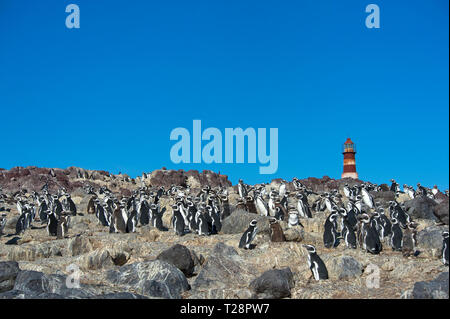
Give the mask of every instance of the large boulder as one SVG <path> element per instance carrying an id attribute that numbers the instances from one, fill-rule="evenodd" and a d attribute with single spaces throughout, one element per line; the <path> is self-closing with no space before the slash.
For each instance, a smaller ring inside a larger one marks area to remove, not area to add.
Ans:
<path id="1" fill-rule="evenodd" d="M 342 256 L 328 259 L 326 265 L 331 279 L 344 280 L 355 278 L 361 276 L 362 272 L 362 264 L 352 257 L 350 256 Z"/>
<path id="2" fill-rule="evenodd" d="M 67 287 L 67 277 L 62 275 L 54 274 L 47 275 L 41 272 L 33 271 L 21 271 L 18 275 L 15 282 L 14 289 L 16 291 L 24 294 L 26 298 L 37 298 L 41 299 L 48 298 L 86 298 L 93 297 L 96 293 L 95 289 L 86 285 L 80 285 L 80 288 L 71 288 Z"/>
<path id="3" fill-rule="evenodd" d="M 160 260 L 152 260 L 154 261 L 140 262 L 122 266 L 117 270 L 110 270 L 107 274 L 107 280 L 116 285 L 134 289 L 140 294 L 148 296 L 175 299 L 181 298 L 181 294 L 190 288 L 186 278 L 180 270 L 170 263 Z"/>
<path id="4" fill-rule="evenodd" d="M 105 268 L 113 266 L 114 262 L 110 253 L 107 249 L 99 249 L 84 255 L 80 256 L 78 259 L 81 269 L 86 270 L 93 270 Z"/>
<path id="5" fill-rule="evenodd" d="M 255 279 L 250 283 L 250 287 L 254 292 L 258 298 L 271 299 L 278 299 L 292 296 L 290 291 L 294 286 L 293 275 L 289 267 L 281 269 L 275 269 L 269 270 L 265 272 L 259 277 Z"/>
<path id="6" fill-rule="evenodd" d="M 191 252 L 184 245 L 177 244 L 160 253 L 157 257 L 157 259 L 165 261 L 172 264 L 182 271 L 185 276 L 189 277 L 193 275 L 194 267 L 195 267 Z"/>
<path id="7" fill-rule="evenodd" d="M 73 238 L 68 242 L 68 251 L 70 256 L 75 256 L 87 253 L 93 250 L 93 247 L 88 237 L 79 235 Z"/>
<path id="8" fill-rule="evenodd" d="M 418 219 L 416 218 L 424 219 L 437 220 L 435 213 L 437 203 L 433 200 L 427 197 L 419 196 L 411 200 L 404 202 L 407 212 L 413 219 Z"/>
<path id="9" fill-rule="evenodd" d="M 257 215 L 240 209 L 233 211 L 231 215 L 225 218 L 222 222 L 222 227 L 221 232 L 225 234 L 231 234 L 242 233 L 248 228 L 250 223 L 253 219 L 257 220 L 258 233 L 262 233 L 269 234 L 270 229 L 269 218 L 264 216 Z"/>
<path id="10" fill-rule="evenodd" d="M 233 247 L 228 246 L 221 242 L 218 242 L 204 264 L 202 269 L 196 278 L 193 284 L 193 289 L 200 290 L 210 290 L 214 289 L 219 290 L 232 289 L 236 289 L 244 287 L 248 287 L 249 282 L 254 275 L 244 261 Z"/>
<path id="11" fill-rule="evenodd" d="M 5 262 L 0 262 L 0 292 L 4 292 L 13 289 L 15 282 L 17 276 L 20 271 L 20 269 L 18 263 L 14 261 L 7 261 Z"/>
<path id="12" fill-rule="evenodd" d="M 449 225 L 449 201 L 447 197 L 446 200 L 441 201 L 435 209 L 434 213 L 438 220 L 443 223 L 447 225 Z"/>
<path id="13" fill-rule="evenodd" d="M 412 294 L 413 299 L 449 299 L 449 272 L 442 272 L 436 279 L 429 281 L 416 282 L 413 289 Z"/>
<path id="14" fill-rule="evenodd" d="M 448 231 L 448 227 L 442 226 L 431 226 L 422 230 L 417 233 L 417 245 L 420 252 L 419 256 L 426 257 L 436 258 L 440 259 L 441 258 L 443 243 L 443 239 L 442 234 L 444 230 Z"/>

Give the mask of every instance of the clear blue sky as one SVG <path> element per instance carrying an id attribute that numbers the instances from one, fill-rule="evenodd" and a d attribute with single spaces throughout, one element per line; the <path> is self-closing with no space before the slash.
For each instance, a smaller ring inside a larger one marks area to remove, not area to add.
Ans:
<path id="1" fill-rule="evenodd" d="M 286 1 L 210 0 L 174 1 L 54 0 L 38 1 L 0 0 L 0 107 L 1 128 L 0 167 L 8 169 L 15 166 L 67 167 L 72 166 L 129 173 L 133 177 L 165 166 L 169 169 L 211 169 L 228 175 L 234 184 L 241 177 L 248 183 L 263 182 L 280 177 L 285 179 L 328 176 L 339 179 L 342 172 L 342 144 L 349 136 L 357 145 L 357 168 L 361 179 L 383 184 L 393 177 L 402 183 L 448 188 L 449 172 L 449 33 L 448 0 Z M 170 133 L 173 128 L 185 127 L 192 131 L 192 119 L 201 119 L 203 127 L 233 127 L 279 127 L 279 166 L 276 175 L 259 175 L 258 164 L 173 164 L 170 160 Z M 381 9 L 381 29 L 365 28 L 365 6 L 375 2 Z M 65 6 L 71 3 L 79 4 L 81 12 L 81 29 L 67 29 Z"/>

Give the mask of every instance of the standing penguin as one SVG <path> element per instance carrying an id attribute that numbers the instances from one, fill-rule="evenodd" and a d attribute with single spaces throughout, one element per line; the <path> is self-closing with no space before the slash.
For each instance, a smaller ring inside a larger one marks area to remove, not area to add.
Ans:
<path id="1" fill-rule="evenodd" d="M 414 222 L 408 222 L 405 230 L 403 234 L 403 238 L 402 253 L 404 257 L 408 257 L 416 254 L 416 232 L 417 224 Z"/>
<path id="2" fill-rule="evenodd" d="M 58 221 L 57 228 L 57 239 L 64 239 L 67 233 L 68 227 L 68 217 L 66 214 L 62 214 Z"/>
<path id="3" fill-rule="evenodd" d="M 250 213 L 258 214 L 256 206 L 254 200 L 253 196 L 249 195 L 248 194 L 245 198 L 245 200 L 246 210 Z"/>
<path id="4" fill-rule="evenodd" d="M 392 217 L 391 222 L 391 237 L 390 241 L 392 249 L 392 250 L 396 251 L 400 251 L 402 250 L 403 240 L 403 233 L 399 223 L 397 219 Z"/>
<path id="5" fill-rule="evenodd" d="M 55 213 L 53 212 L 51 212 L 48 217 L 47 231 L 49 236 L 57 236 L 58 220 Z"/>
<path id="6" fill-rule="evenodd" d="M 286 238 L 285 237 L 282 229 L 276 218 L 271 217 L 269 220 L 270 226 L 270 238 L 271 242 L 282 242 L 286 241 Z"/>
<path id="7" fill-rule="evenodd" d="M 337 239 L 337 230 L 336 219 L 338 214 L 333 210 L 333 211 L 327 218 L 324 227 L 323 239 L 324 245 L 327 248 L 331 248 L 336 246 L 338 242 Z"/>
<path id="8" fill-rule="evenodd" d="M 251 243 L 255 237 L 258 229 L 256 225 L 258 220 L 254 219 L 250 222 L 248 229 L 243 233 L 239 243 L 239 248 L 250 249 L 251 245 Z"/>
<path id="9" fill-rule="evenodd" d="M 185 228 L 185 224 L 184 219 L 179 209 L 179 206 L 177 205 L 173 205 L 172 208 L 173 209 L 172 226 L 175 232 L 178 236 L 183 236 L 184 234 Z"/>
<path id="10" fill-rule="evenodd" d="M 77 214 L 77 209 L 75 204 L 72 199 L 70 194 L 66 194 L 65 204 L 66 208 L 65 209 L 70 212 L 72 216 L 76 216 Z"/>
<path id="11" fill-rule="evenodd" d="M 364 224 L 362 236 L 363 236 L 363 248 L 367 251 L 372 254 L 379 254 L 382 250 L 382 245 L 380 240 L 379 235 L 376 229 L 376 223 L 372 220 L 370 218 L 367 214 L 362 214 L 362 221 Z"/>
<path id="12" fill-rule="evenodd" d="M 200 210 L 197 210 L 195 219 L 197 226 L 198 231 L 198 235 L 203 236 L 201 235 L 208 236 L 210 233 L 207 221 L 203 212 L 203 209 L 198 209 Z"/>
<path id="13" fill-rule="evenodd" d="M 113 220 L 115 224 L 114 229 L 119 232 L 126 233 L 128 216 L 127 215 L 125 206 L 121 203 L 118 208 L 116 208 L 113 214 Z"/>
<path id="14" fill-rule="evenodd" d="M 133 210 L 127 220 L 126 227 L 126 232 L 128 233 L 132 233 L 136 232 L 137 218 L 137 210 Z"/>
<path id="15" fill-rule="evenodd" d="M 303 245 L 303 247 L 307 249 L 308 255 L 308 264 L 313 276 L 316 281 L 328 279 L 328 272 L 326 267 L 324 263 L 317 253 L 315 247 L 312 245 Z"/>
<path id="16" fill-rule="evenodd" d="M 2 216 L 0 216 L 0 236 L 3 235 L 3 231 L 7 221 L 7 216 L 6 214 L 2 214 Z"/>
<path id="17" fill-rule="evenodd" d="M 342 225 L 341 236 L 344 240 L 346 244 L 346 247 L 353 248 L 351 249 L 355 249 L 357 248 L 357 244 L 356 235 L 354 229 L 354 227 L 349 221 L 348 215 L 346 210 L 341 208 L 340 213 L 343 219 Z"/>
<path id="18" fill-rule="evenodd" d="M 442 235 L 443 237 L 443 241 L 442 256 L 442 260 L 444 264 L 444 265 L 448 266 L 449 264 L 449 233 L 448 231 L 444 231 Z"/>

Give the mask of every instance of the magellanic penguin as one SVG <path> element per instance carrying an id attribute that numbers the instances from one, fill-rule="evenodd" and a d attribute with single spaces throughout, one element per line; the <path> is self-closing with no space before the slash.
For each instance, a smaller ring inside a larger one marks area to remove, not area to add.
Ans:
<path id="1" fill-rule="evenodd" d="M 308 255 L 308 264 L 313 276 L 316 281 L 329 279 L 328 278 L 328 272 L 326 267 L 324 263 L 317 253 L 315 247 L 312 245 L 303 245 L 303 247 L 307 249 Z"/>
<path id="2" fill-rule="evenodd" d="M 416 252 L 416 229 L 418 225 L 417 223 L 409 221 L 405 230 L 403 234 L 403 238 L 402 253 L 404 257 L 414 256 Z"/>
<path id="3" fill-rule="evenodd" d="M 251 243 L 255 237 L 258 229 L 256 225 L 258 220 L 254 219 L 250 222 L 248 229 L 243 233 L 239 243 L 239 248 L 250 249 L 251 247 Z"/>
<path id="4" fill-rule="evenodd" d="M 114 229 L 119 232 L 126 233 L 127 227 L 127 223 L 128 217 L 125 206 L 123 204 L 119 204 L 119 207 L 114 210 L 113 216 L 114 216 L 112 220 L 115 224 Z"/>
<path id="5" fill-rule="evenodd" d="M 361 215 L 363 226 L 362 238 L 363 244 L 363 248 L 368 252 L 372 254 L 379 254 L 382 250 L 382 245 L 375 225 L 367 214 L 363 214 Z"/>
<path id="6" fill-rule="evenodd" d="M 172 224 L 173 229 L 178 236 L 183 236 L 185 231 L 185 224 L 184 219 L 179 209 L 179 206 L 177 205 L 173 205 L 172 208 L 173 211 Z"/>
<path id="7" fill-rule="evenodd" d="M 348 215 L 346 210 L 342 208 L 340 211 L 343 220 L 342 225 L 341 236 L 344 240 L 348 248 L 356 249 L 357 247 L 357 243 L 356 236 L 354 228 L 355 228 L 349 221 Z"/>
<path id="8" fill-rule="evenodd" d="M 337 247 L 338 241 L 337 226 L 336 219 L 338 215 L 336 211 L 333 208 L 332 212 L 327 218 L 325 222 L 324 229 L 323 238 L 324 246 L 327 248 Z"/>
<path id="9" fill-rule="evenodd" d="M 390 243 L 393 251 L 400 251 L 402 250 L 403 240 L 403 233 L 401 228 L 396 218 L 391 218 L 391 234 Z"/>
<path id="10" fill-rule="evenodd" d="M 95 214 L 95 202 L 97 198 L 97 196 L 95 195 L 91 197 L 88 203 L 87 208 L 87 214 Z"/>
<path id="11" fill-rule="evenodd" d="M 69 220 L 68 222 L 68 217 L 64 212 L 60 217 L 58 221 L 57 228 L 57 239 L 64 239 L 67 233 Z"/>
<path id="12" fill-rule="evenodd" d="M 54 212 L 50 212 L 48 218 L 47 231 L 49 236 L 57 236 L 58 220 L 55 213 Z"/>
<path id="13" fill-rule="evenodd" d="M 249 195 L 248 194 L 245 198 L 245 200 L 246 210 L 250 213 L 258 214 L 256 206 L 254 200 L 253 196 Z"/>
<path id="14" fill-rule="evenodd" d="M 270 238 L 271 242 L 282 242 L 286 241 L 283 231 L 277 219 L 273 217 L 270 217 L 269 221 L 270 225 Z"/>
<path id="15" fill-rule="evenodd" d="M 195 219 L 197 226 L 198 231 L 198 235 L 203 236 L 207 236 L 211 233 L 210 232 L 207 221 L 205 217 L 205 213 L 204 213 L 203 209 L 198 209 L 196 213 Z"/>
<path id="16" fill-rule="evenodd" d="M 126 232 L 128 233 L 132 233 L 136 232 L 137 220 L 138 222 L 137 215 L 137 210 L 132 210 L 129 217 L 128 216 L 126 227 Z"/>
<path id="17" fill-rule="evenodd" d="M 442 235 L 443 236 L 443 240 L 442 257 L 442 261 L 444 265 L 448 266 L 449 264 L 449 233 L 448 231 L 444 231 Z"/>

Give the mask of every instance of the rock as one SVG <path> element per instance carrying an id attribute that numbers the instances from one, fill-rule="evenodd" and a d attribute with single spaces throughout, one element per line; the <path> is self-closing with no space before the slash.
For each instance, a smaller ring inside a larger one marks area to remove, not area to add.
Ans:
<path id="1" fill-rule="evenodd" d="M 183 272 L 185 276 L 189 277 L 192 276 L 194 269 L 194 261 L 188 248 L 179 244 L 177 244 L 160 253 L 157 257 L 157 259 L 165 261 L 171 263 Z"/>
<path id="2" fill-rule="evenodd" d="M 85 285 L 79 288 L 67 288 L 66 281 L 67 277 L 65 276 L 54 274 L 47 275 L 41 272 L 27 270 L 19 272 L 13 289 L 24 293 L 26 298 L 46 298 L 50 297 L 57 298 L 88 298 L 94 296 L 94 292 Z M 52 294 L 48 296 L 47 294 Z"/>
<path id="3" fill-rule="evenodd" d="M 449 272 L 442 272 L 436 279 L 429 281 L 416 282 L 413 289 L 412 294 L 413 299 L 449 299 Z"/>
<path id="4" fill-rule="evenodd" d="M 68 246 L 69 255 L 71 256 L 75 256 L 87 253 L 93 250 L 92 244 L 91 243 L 87 237 L 83 236 L 76 236 L 69 241 Z"/>
<path id="5" fill-rule="evenodd" d="M 437 204 L 435 201 L 427 197 L 419 196 L 411 200 L 404 202 L 407 212 L 413 219 L 419 218 L 424 219 L 438 220 L 435 216 L 435 211 Z"/>
<path id="6" fill-rule="evenodd" d="M 196 278 L 193 284 L 193 288 L 198 290 L 221 289 L 229 289 L 231 286 L 234 290 L 242 287 L 248 287 L 252 273 L 233 247 L 228 246 L 221 242 L 218 242 L 204 264 L 202 269 Z"/>
<path id="7" fill-rule="evenodd" d="M 287 228 L 284 232 L 284 234 L 286 241 L 296 242 L 300 242 L 303 241 L 304 237 L 304 230 L 300 227 L 302 226 L 294 226 L 296 227 Z"/>
<path id="8" fill-rule="evenodd" d="M 442 234 L 444 230 L 448 231 L 448 227 L 442 226 L 431 226 L 422 230 L 417 233 L 417 247 L 420 252 L 419 257 L 430 257 L 440 259 L 442 253 L 443 239 Z"/>
<path id="9" fill-rule="evenodd" d="M 8 253 L 8 259 L 14 261 L 33 261 L 44 258 L 48 258 L 52 256 L 62 256 L 61 248 L 57 246 L 61 243 L 56 241 L 52 241 L 39 244 L 35 244 L 31 243 L 25 244 L 18 246 L 14 246 Z"/>
<path id="10" fill-rule="evenodd" d="M 390 190 L 386 191 L 370 191 L 370 196 L 371 194 L 375 202 L 381 202 L 379 203 L 385 207 L 389 205 L 387 204 L 389 201 L 393 201 L 396 199 L 395 192 L 389 191 Z"/>
<path id="11" fill-rule="evenodd" d="M 269 234 L 270 228 L 269 221 L 269 217 L 262 216 L 245 211 L 240 209 L 232 212 L 231 215 L 226 218 L 222 221 L 222 227 L 221 232 L 225 234 L 235 234 L 239 233 L 241 234 L 248 228 L 250 223 L 253 219 L 257 220 L 258 233 L 262 233 Z"/>
<path id="12" fill-rule="evenodd" d="M 300 221 L 304 227 L 304 232 L 309 233 L 318 233 L 323 234 L 324 220 L 323 218 L 319 218 L 316 212 L 316 216 L 314 218 L 310 218 L 300 219 Z"/>
<path id="13" fill-rule="evenodd" d="M 435 215 L 439 221 L 447 225 L 449 225 L 449 201 L 447 197 L 446 200 L 441 201 L 436 208 L 434 214 L 435 212 Z"/>
<path id="14" fill-rule="evenodd" d="M 105 268 L 113 266 L 115 264 L 108 250 L 104 249 L 98 249 L 88 254 L 81 256 L 79 259 L 80 264 L 80 268 L 84 270 L 92 270 Z"/>
<path id="15" fill-rule="evenodd" d="M 110 270 L 107 274 L 107 279 L 114 284 L 134 289 L 141 294 L 156 297 L 175 299 L 181 298 L 181 293 L 189 289 L 189 285 L 185 276 L 178 268 L 171 264 L 161 260 L 152 260 L 154 261 L 143 262 L 139 262 L 123 266 L 116 270 Z"/>
<path id="16" fill-rule="evenodd" d="M 5 230 L 13 231 L 15 234 L 16 229 L 16 225 L 19 217 L 19 215 L 13 215 L 15 216 L 8 217 L 5 226 Z"/>
<path id="17" fill-rule="evenodd" d="M 13 289 L 16 278 L 20 270 L 18 263 L 15 261 L 7 261 L 3 262 L 0 262 L 0 292 L 5 292 L 9 290 Z"/>
<path id="18" fill-rule="evenodd" d="M 330 279 L 346 280 L 361 276 L 362 272 L 362 264 L 350 256 L 342 256 L 328 259 L 326 265 L 329 273 Z"/>
<path id="19" fill-rule="evenodd" d="M 278 299 L 292 296 L 290 291 L 294 286 L 293 275 L 289 267 L 281 269 L 275 269 L 269 270 L 265 272 L 259 277 L 253 280 L 250 284 L 250 288 L 256 293 L 259 298 Z"/>

